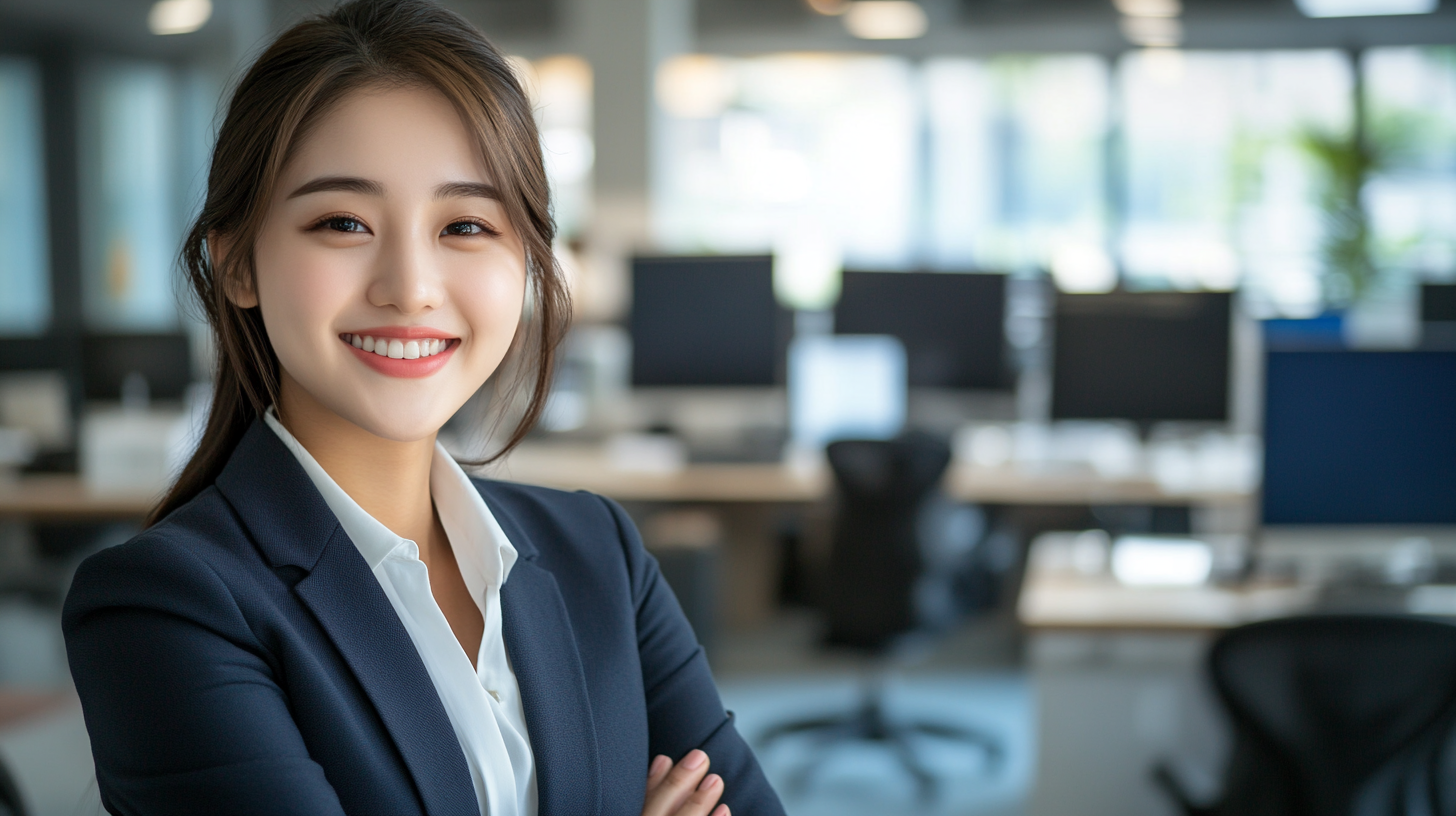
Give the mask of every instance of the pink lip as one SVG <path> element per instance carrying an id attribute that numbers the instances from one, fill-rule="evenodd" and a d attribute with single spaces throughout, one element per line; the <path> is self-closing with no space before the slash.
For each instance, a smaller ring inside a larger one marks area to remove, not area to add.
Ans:
<path id="1" fill-rule="evenodd" d="M 460 344 L 459 339 L 433 329 L 422 327 L 382 327 L 348 333 L 363 336 L 404 340 L 439 339 L 447 342 L 447 347 L 432 356 L 413 359 L 397 359 L 356 348 L 341 335 L 340 340 L 361 362 L 383 375 L 401 378 L 422 378 L 430 375 L 443 368 Z"/>

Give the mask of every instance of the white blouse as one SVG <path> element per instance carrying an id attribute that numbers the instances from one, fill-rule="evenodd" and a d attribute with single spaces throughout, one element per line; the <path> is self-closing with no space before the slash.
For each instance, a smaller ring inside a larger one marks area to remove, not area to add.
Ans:
<path id="1" fill-rule="evenodd" d="M 469 478 L 442 446 L 436 445 L 430 476 L 430 494 L 468 590 L 480 608 L 485 624 L 477 662 L 473 667 L 432 595 L 426 565 L 419 559 L 417 543 L 394 534 L 351 499 L 279 421 L 270 408 L 264 419 L 297 459 L 375 575 L 417 649 L 464 752 L 483 816 L 536 816 L 537 808 L 535 769 L 518 686 L 502 638 L 500 592 L 518 555 Z"/>

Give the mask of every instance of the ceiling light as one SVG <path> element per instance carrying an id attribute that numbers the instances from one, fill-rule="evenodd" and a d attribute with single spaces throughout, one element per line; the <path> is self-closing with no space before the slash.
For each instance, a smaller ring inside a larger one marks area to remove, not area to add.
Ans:
<path id="1" fill-rule="evenodd" d="M 1182 12 L 1182 5 L 1181 0 L 1113 0 L 1113 4 L 1121 14 L 1132 17 L 1177 17 Z"/>
<path id="2" fill-rule="evenodd" d="M 158 35 L 186 34 L 200 29 L 210 18 L 212 11 L 212 0 L 159 0 L 153 4 L 148 16 L 148 25 L 151 32 Z"/>
<path id="3" fill-rule="evenodd" d="M 1296 0 L 1296 4 L 1302 13 L 1309 17 L 1340 17 L 1426 14 L 1436 11 L 1439 5 L 1439 0 Z"/>
<path id="4" fill-rule="evenodd" d="M 1174 47 L 1182 43 L 1183 37 L 1183 28 L 1179 19 L 1164 17 L 1123 17 L 1120 22 L 1123 34 L 1133 44 L 1145 47 Z"/>
<path id="5" fill-rule="evenodd" d="M 853 36 L 863 39 L 885 40 L 894 39 L 911 39 L 923 36 L 928 28 L 928 19 L 923 9 L 916 3 L 909 0 L 861 0 L 850 4 L 844 18 L 845 26 Z"/>
<path id="6" fill-rule="evenodd" d="M 850 4 L 850 0 L 806 0 L 808 6 L 815 12 L 822 15 L 831 16 L 837 16 L 843 14 L 848 11 Z"/>

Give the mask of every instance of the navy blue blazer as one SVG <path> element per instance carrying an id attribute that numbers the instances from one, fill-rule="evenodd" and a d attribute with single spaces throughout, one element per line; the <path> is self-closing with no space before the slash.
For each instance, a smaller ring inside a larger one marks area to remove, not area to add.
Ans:
<path id="1" fill-rule="evenodd" d="M 295 458 L 262 422 L 253 423 L 213 486 L 128 543 L 97 553 L 80 567 L 66 602 L 63 621 L 69 660 L 89 731 L 102 801 L 115 814 L 480 814 L 464 755 L 420 657 L 375 577 Z M 782 807 L 719 699 L 704 656 L 675 599 L 621 507 L 598 496 L 477 479 L 476 486 L 520 555 L 502 591 L 503 636 L 520 688 L 535 762 L 541 815 L 641 814 L 649 757 L 702 748 L 725 781 L 724 799 L 736 816 L 783 813 Z"/>

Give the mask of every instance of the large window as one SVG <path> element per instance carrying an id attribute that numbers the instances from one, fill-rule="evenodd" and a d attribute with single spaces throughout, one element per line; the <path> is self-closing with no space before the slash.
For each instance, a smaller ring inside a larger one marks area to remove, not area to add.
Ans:
<path id="1" fill-rule="evenodd" d="M 178 98 L 173 73 L 165 66 L 147 63 L 109 62 L 93 64 L 84 72 L 81 99 L 83 300 L 84 315 L 89 328 L 110 331 L 156 331 L 174 329 L 180 325 L 173 274 L 183 215 L 179 202 Z"/>
<path id="2" fill-rule="evenodd" d="M 1365 205 L 1371 217 L 1375 260 L 1381 267 L 1425 278 L 1449 278 L 1456 274 L 1456 48 L 1423 48 L 1378 49 L 1368 52 L 1363 60 L 1368 139 L 1374 155 L 1375 172 L 1364 191 Z"/>
<path id="3" fill-rule="evenodd" d="M 1320 308 L 1320 246 L 1326 221 L 1318 206 L 1324 171 L 1306 145 L 1310 139 L 1347 140 L 1354 128 L 1353 75 L 1348 57 L 1334 50 L 1295 52 L 1147 52 L 1130 54 L 1121 62 L 1119 75 L 1125 152 L 1125 221 L 1118 248 L 1124 272 L 1135 286 L 1225 289 L 1241 281 L 1252 304 L 1274 311 L 1311 312 Z"/>
<path id="4" fill-rule="evenodd" d="M 675 61 L 677 94 L 659 95 L 668 119 L 657 168 L 654 221 L 662 244 L 681 251 L 759 251 L 779 246 L 788 234 L 820 234 L 837 243 L 847 265 L 1006 271 L 1057 270 L 1063 260 L 1108 271 L 1098 279 L 1110 286 L 1114 265 L 1129 288 L 1242 289 L 1255 314 L 1309 315 L 1340 299 L 1339 280 L 1369 267 L 1341 267 L 1362 245 L 1367 214 L 1376 288 L 1398 289 L 1414 278 L 1456 278 L 1456 47 L 1374 49 L 1358 60 L 1365 90 L 1363 127 L 1357 127 L 1357 60 L 1344 51 L 1133 51 L 1113 62 L 1090 55 L 907 59 L 869 56 L 787 55 L 739 59 L 698 56 Z M 1348 172 L 1363 150 L 1373 164 L 1362 187 Z M 1379 292 L 1346 290 L 1345 301 Z"/>
<path id="5" fill-rule="evenodd" d="M 1105 252 L 1107 223 L 1105 187 L 1105 141 L 1108 123 L 1107 70 L 1103 60 L 1089 56 L 1003 57 L 986 62 L 963 59 L 930 60 L 922 72 L 929 132 L 927 186 L 928 210 L 927 265 L 944 268 L 1016 270 L 1049 268 L 1059 254 L 1082 251 Z"/>
<path id="6" fill-rule="evenodd" d="M 33 63 L 17 59 L 0 59 L 0 335 L 34 335 L 46 332 L 51 316 L 44 166 L 39 79 L 39 72 Z"/>
<path id="7" fill-rule="evenodd" d="M 668 108 L 654 198 L 654 222 L 659 242 L 675 251 L 758 252 L 813 235 L 835 246 L 849 265 L 904 267 L 915 263 L 921 120 L 915 70 L 906 60 L 873 56 L 787 55 L 746 59 L 690 58 L 668 65 L 657 87 Z"/>

